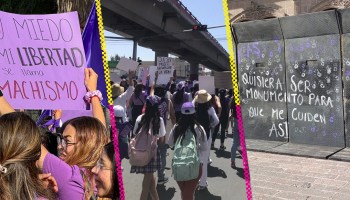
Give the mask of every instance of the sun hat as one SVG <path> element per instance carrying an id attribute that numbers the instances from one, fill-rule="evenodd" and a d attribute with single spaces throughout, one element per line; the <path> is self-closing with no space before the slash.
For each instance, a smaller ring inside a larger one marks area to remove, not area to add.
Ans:
<path id="1" fill-rule="evenodd" d="M 195 107 L 192 102 L 187 102 L 183 104 L 181 108 L 181 113 L 185 115 L 190 115 L 195 113 L 196 111 L 195 112 Z"/>
<path id="2" fill-rule="evenodd" d="M 211 100 L 212 96 L 205 90 L 199 90 L 197 94 L 194 99 L 195 102 L 198 103 L 206 103 Z"/>
<path id="3" fill-rule="evenodd" d="M 120 86 L 120 84 L 116 83 L 117 84 L 113 84 L 112 87 L 112 98 L 116 98 L 121 95 L 124 91 L 124 87 Z"/>

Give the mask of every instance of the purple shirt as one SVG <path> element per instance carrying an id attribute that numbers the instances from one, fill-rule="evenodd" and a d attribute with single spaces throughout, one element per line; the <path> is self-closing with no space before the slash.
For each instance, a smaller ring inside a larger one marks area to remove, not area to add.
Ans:
<path id="1" fill-rule="evenodd" d="M 57 194 L 59 199 L 64 200 L 69 199 L 80 200 L 84 199 L 84 184 L 82 176 L 80 172 L 80 168 L 77 165 L 71 166 L 52 154 L 48 153 L 44 160 L 43 167 L 43 173 L 51 173 L 55 179 L 58 185 L 59 190 Z"/>

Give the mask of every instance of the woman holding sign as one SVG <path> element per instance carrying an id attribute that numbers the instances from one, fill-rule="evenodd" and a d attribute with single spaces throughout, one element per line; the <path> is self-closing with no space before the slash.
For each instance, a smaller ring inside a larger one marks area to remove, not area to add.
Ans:
<path id="1" fill-rule="evenodd" d="M 60 159 L 49 153 L 43 145 L 41 147 L 41 155 L 37 165 L 46 173 L 51 173 L 56 180 L 59 188 L 58 195 L 58 199 L 83 199 L 88 200 L 95 197 L 95 190 L 96 190 L 91 170 L 96 164 L 103 151 L 103 146 L 107 143 L 108 139 L 105 126 L 105 117 L 100 102 L 102 99 L 100 92 L 96 90 L 97 86 L 97 75 L 90 67 L 85 70 L 85 84 L 89 92 L 85 95 L 85 99 L 92 104 L 93 112 L 93 117 L 80 117 L 72 119 L 64 123 L 62 127 L 63 133 L 60 139 L 59 145 L 60 155 Z"/>

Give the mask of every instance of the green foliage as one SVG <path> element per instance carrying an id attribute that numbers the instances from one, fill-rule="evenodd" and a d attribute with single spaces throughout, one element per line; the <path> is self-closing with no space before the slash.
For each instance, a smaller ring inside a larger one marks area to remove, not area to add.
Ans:
<path id="1" fill-rule="evenodd" d="M 57 4 L 56 0 L 5 0 L 0 0 L 0 10 L 3 11 L 12 13 L 23 14 L 50 14 L 57 13 Z"/>

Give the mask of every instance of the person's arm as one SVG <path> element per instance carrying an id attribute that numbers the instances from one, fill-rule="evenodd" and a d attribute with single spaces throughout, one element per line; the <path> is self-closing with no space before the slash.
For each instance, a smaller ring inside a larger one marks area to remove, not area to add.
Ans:
<path id="1" fill-rule="evenodd" d="M 2 92 L 0 89 L 0 116 L 8 113 L 15 112 L 15 111 L 6 99 L 2 94 Z"/>
<path id="2" fill-rule="evenodd" d="M 203 127 L 201 126 L 199 127 L 197 127 L 197 131 L 199 131 L 200 139 L 199 137 L 200 146 L 200 150 L 202 151 L 206 151 L 208 148 L 207 141 L 207 137 L 206 135 L 211 133 L 206 133 Z M 198 130 L 199 129 L 201 130 Z"/>
<path id="3" fill-rule="evenodd" d="M 218 107 L 218 112 L 217 116 L 220 117 L 222 110 L 222 108 L 220 100 L 216 95 L 215 97 L 215 101 Z"/>
<path id="4" fill-rule="evenodd" d="M 135 125 L 133 131 L 133 136 L 137 134 L 137 132 L 136 132 L 138 128 L 139 124 L 139 123 L 141 119 L 141 117 L 140 119 L 141 115 L 139 115 L 136 120 Z"/>
<path id="5" fill-rule="evenodd" d="M 169 136 L 168 141 L 165 142 L 171 147 L 175 146 L 174 145 L 174 136 L 175 124 L 174 126 L 171 130 L 169 134 Z"/>
<path id="6" fill-rule="evenodd" d="M 151 85 L 150 94 L 149 92 L 150 96 L 152 96 L 154 95 L 155 86 L 158 79 L 158 71 L 156 71 L 155 74 L 155 78 Z"/>
<path id="7" fill-rule="evenodd" d="M 133 71 L 129 71 L 129 86 L 127 90 L 118 97 L 120 102 L 122 102 L 122 104 L 120 104 L 126 107 L 127 103 L 127 102 L 131 97 L 132 93 L 133 95 L 134 89 L 134 84 L 133 79 L 134 73 Z"/>
<path id="8" fill-rule="evenodd" d="M 219 124 L 219 120 L 215 112 L 215 109 L 212 107 L 211 106 L 209 110 L 208 110 L 210 118 L 210 127 L 213 128 L 218 124 Z"/>
<path id="9" fill-rule="evenodd" d="M 165 142 L 165 138 L 166 132 L 163 118 L 160 118 L 160 124 L 159 137 L 160 135 L 158 142 L 158 144 L 164 144 Z"/>
<path id="10" fill-rule="evenodd" d="M 176 121 L 176 118 L 175 113 L 172 102 L 169 98 L 168 103 L 169 101 L 168 105 L 169 113 L 172 124 L 175 125 Z"/>
<path id="11" fill-rule="evenodd" d="M 135 72 L 130 70 L 128 74 L 129 82 L 129 87 L 132 86 L 134 86 L 134 84 L 133 80 Z"/>
<path id="12" fill-rule="evenodd" d="M 93 116 L 94 117 L 100 120 L 102 124 L 106 127 L 106 121 L 102 106 L 100 102 L 100 100 L 98 96 L 93 96 L 89 99 L 91 100 Z M 96 91 L 97 89 L 97 82 L 98 76 L 94 71 L 92 68 L 86 68 L 85 71 L 85 85 L 88 91 L 89 92 Z"/>

